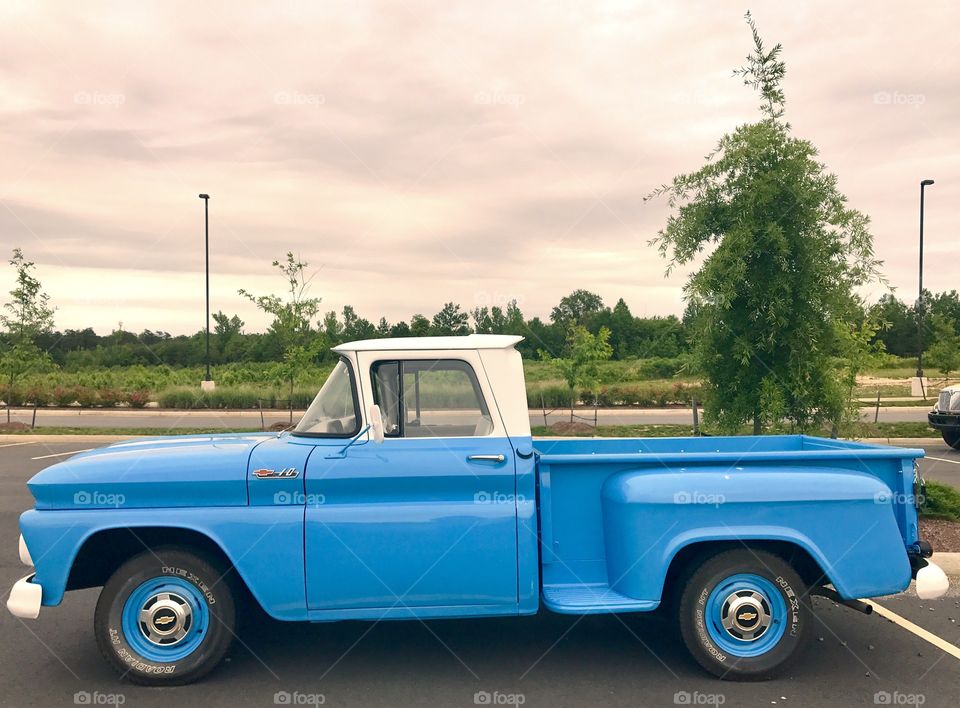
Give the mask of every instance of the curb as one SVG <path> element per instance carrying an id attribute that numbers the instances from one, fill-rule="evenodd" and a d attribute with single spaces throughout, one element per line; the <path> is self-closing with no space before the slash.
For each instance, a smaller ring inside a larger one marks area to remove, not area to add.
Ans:
<path id="1" fill-rule="evenodd" d="M 939 445 L 946 446 L 941 437 L 935 437 L 911 438 L 862 438 L 855 441 L 858 442 L 873 444 L 880 444 L 898 446 L 916 446 Z"/>
<path id="2" fill-rule="evenodd" d="M 0 434 L 0 446 L 7 445 L 11 446 L 17 443 L 79 443 L 98 442 L 109 443 L 141 438 L 162 437 L 155 435 L 126 435 L 104 434 Z"/>
<path id="3" fill-rule="evenodd" d="M 960 553 L 956 552 L 949 552 L 941 553 L 935 552 L 931 559 L 936 564 L 949 576 L 960 576 Z"/>

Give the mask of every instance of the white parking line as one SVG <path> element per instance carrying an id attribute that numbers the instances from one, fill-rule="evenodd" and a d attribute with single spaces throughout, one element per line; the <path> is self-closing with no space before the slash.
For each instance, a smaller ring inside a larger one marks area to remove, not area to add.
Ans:
<path id="1" fill-rule="evenodd" d="M 941 462 L 946 462 L 954 464 L 960 464 L 960 460 L 956 460 L 929 456 L 926 456 L 926 459 L 933 460 Z"/>
<path id="2" fill-rule="evenodd" d="M 960 660 L 960 648 L 922 628 L 879 604 L 874 601 L 868 600 L 862 600 L 867 604 L 871 605 L 876 613 L 900 626 L 956 658 Z"/>
<path id="3" fill-rule="evenodd" d="M 9 443 L 0 445 L 0 448 L 4 448 L 9 447 L 27 445 L 32 444 L 36 444 L 37 441 L 32 440 L 30 441 L 19 442 L 13 443 Z"/>
<path id="4" fill-rule="evenodd" d="M 33 460 L 39 460 L 51 458 L 56 457 L 72 455 L 77 454 L 83 452 L 91 451 L 93 449 L 85 449 L 81 450 L 77 450 L 66 452 L 44 455 L 31 458 Z"/>

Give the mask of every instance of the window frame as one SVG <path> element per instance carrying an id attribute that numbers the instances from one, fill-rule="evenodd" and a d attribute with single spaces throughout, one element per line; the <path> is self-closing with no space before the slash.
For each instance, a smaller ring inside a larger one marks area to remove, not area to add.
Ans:
<path id="1" fill-rule="evenodd" d="M 376 371 L 381 365 L 395 364 L 397 368 L 398 422 L 399 432 L 394 434 L 384 432 L 384 437 L 391 439 L 413 439 L 417 440 L 432 439 L 442 439 L 484 437 L 490 437 L 494 435 L 496 425 L 492 415 L 481 385 L 479 377 L 473 363 L 465 359 L 452 357 L 432 358 L 407 358 L 392 357 L 384 359 L 377 359 L 371 362 L 369 370 L 372 397 L 374 404 L 381 406 L 379 386 Z M 404 405 L 404 363 L 423 364 L 427 362 L 439 363 L 446 362 L 452 362 L 465 368 L 473 390 L 480 405 L 479 410 L 481 415 L 490 419 L 495 429 L 485 435 L 465 435 L 409 437 L 405 435 L 406 421 L 406 411 Z"/>
<path id="2" fill-rule="evenodd" d="M 358 383 L 352 362 L 347 356 L 341 355 L 338 362 L 346 365 L 349 375 L 352 398 L 354 408 L 356 425 L 352 431 L 346 431 L 339 433 L 299 432 L 294 429 L 290 431 L 292 436 L 308 438 L 347 439 L 352 438 L 361 432 L 364 424 L 360 402 L 360 397 Z"/>

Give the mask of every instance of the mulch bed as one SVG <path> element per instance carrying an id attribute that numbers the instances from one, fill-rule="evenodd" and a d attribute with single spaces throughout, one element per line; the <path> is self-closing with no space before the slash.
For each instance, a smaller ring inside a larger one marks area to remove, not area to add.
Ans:
<path id="1" fill-rule="evenodd" d="M 0 423 L 0 432 L 7 432 L 27 430 L 30 429 L 30 425 L 20 422 L 15 421 L 8 423 Z"/>
<path id="2" fill-rule="evenodd" d="M 941 520 L 927 519 L 921 518 L 920 525 L 920 537 L 931 544 L 935 552 L 960 552 L 960 522 Z"/>
<path id="3" fill-rule="evenodd" d="M 285 423 L 281 422 L 277 422 L 270 425 L 266 428 L 267 431 L 276 432 L 281 432 L 290 430 L 294 428 L 296 424 Z"/>

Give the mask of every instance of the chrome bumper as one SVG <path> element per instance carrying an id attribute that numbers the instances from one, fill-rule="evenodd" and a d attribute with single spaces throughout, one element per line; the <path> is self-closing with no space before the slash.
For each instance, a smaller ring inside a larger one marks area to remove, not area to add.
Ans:
<path id="1" fill-rule="evenodd" d="M 15 616 L 21 618 L 35 619 L 39 616 L 42 596 L 42 586 L 33 582 L 34 574 L 30 574 L 19 580 L 14 584 L 7 601 L 7 609 Z"/>
<path id="2" fill-rule="evenodd" d="M 916 591 L 919 598 L 925 600 L 938 598 L 944 595 L 947 591 L 949 587 L 949 582 L 947 577 L 943 570 L 931 561 L 927 560 L 925 566 L 919 569 L 916 573 Z"/>

